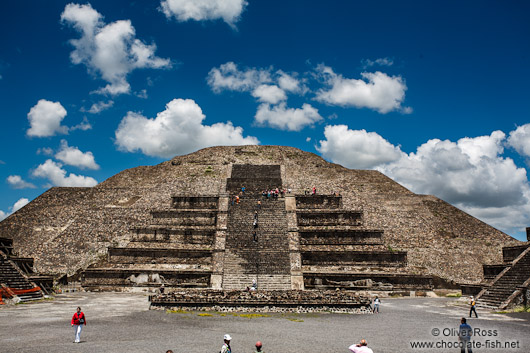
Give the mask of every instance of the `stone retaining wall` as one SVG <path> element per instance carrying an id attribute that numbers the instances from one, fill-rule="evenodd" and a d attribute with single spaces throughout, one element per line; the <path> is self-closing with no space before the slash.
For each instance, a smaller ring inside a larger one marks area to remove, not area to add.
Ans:
<path id="1" fill-rule="evenodd" d="M 150 296 L 151 307 L 191 310 L 213 311 L 292 312 L 339 312 L 368 313 L 370 298 L 359 296 L 356 292 L 346 291 L 307 291 L 287 290 L 246 292 L 248 291 L 217 291 L 211 290 L 189 291 L 182 291 L 178 290 L 165 294 Z"/>

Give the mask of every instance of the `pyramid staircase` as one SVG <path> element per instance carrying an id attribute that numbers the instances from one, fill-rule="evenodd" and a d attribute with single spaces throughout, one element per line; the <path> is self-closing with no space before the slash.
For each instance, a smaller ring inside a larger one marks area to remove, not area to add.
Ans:
<path id="1" fill-rule="evenodd" d="M 33 273 L 33 259 L 18 257 L 14 255 L 12 239 L 6 238 L 0 238 L 0 304 L 5 304 L 5 299 L 14 299 L 20 302 L 27 302 L 44 298 L 44 292 L 32 279 L 29 275 L 33 274 L 36 279 L 41 278 Z"/>
<path id="2" fill-rule="evenodd" d="M 284 197 L 272 198 L 262 197 L 262 191 L 274 189 L 282 187 L 280 166 L 234 165 L 232 171 L 232 177 L 228 179 L 227 190 L 232 200 L 239 195 L 241 200 L 237 203 L 230 204 L 228 215 L 228 230 L 226 238 L 224 261 L 223 288 L 228 290 L 235 289 L 242 290 L 252 285 L 253 279 L 257 284 L 259 289 L 268 290 L 291 290 L 291 273 L 287 227 L 285 201 Z M 257 216 L 257 228 L 252 224 Z M 256 231 L 256 241 L 252 234 Z M 262 205 L 257 207 L 260 200 Z M 245 186 L 245 193 L 241 191 Z"/>
<path id="3" fill-rule="evenodd" d="M 477 295 L 477 306 L 492 309 L 498 309 L 502 310 L 520 304 L 525 303 L 530 286 L 530 243 L 522 246 L 508 247 L 503 248 L 503 256 L 504 264 L 500 265 L 492 265 L 484 266 L 484 274 L 485 280 L 491 279 L 491 282 L 483 284 L 481 292 Z M 497 271 L 496 277 L 491 275 Z"/>

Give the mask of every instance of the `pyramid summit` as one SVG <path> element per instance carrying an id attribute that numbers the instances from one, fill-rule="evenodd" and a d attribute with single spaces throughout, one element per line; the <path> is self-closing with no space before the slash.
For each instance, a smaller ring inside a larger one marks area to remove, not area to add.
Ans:
<path id="1" fill-rule="evenodd" d="M 243 289 L 257 279 L 262 289 L 356 288 L 370 285 L 398 289 L 422 289 L 462 283 L 479 283 L 482 279 L 482 265 L 502 262 L 502 246 L 520 244 L 515 239 L 432 195 L 417 195 L 376 170 L 351 170 L 329 162 L 314 154 L 284 146 L 234 146 L 208 148 L 152 166 L 142 166 L 124 170 L 92 188 L 53 187 L 0 223 L 0 235 L 11 239 L 20 256 L 33 257 L 35 270 L 40 273 L 71 276 L 83 272 L 83 285 L 88 288 L 109 289 L 118 287 L 157 286 L 163 283 L 173 287 Z M 263 196 L 262 191 L 280 189 L 278 198 Z"/>

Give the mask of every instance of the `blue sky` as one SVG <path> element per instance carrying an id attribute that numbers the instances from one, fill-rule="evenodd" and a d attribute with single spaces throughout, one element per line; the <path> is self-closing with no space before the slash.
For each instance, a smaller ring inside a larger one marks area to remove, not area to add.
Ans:
<path id="1" fill-rule="evenodd" d="M 0 219 L 5 217 L 52 186 L 91 186 L 127 168 L 153 164 L 212 145 L 258 144 L 295 146 L 351 168 L 377 169 L 417 193 L 434 194 L 519 239 L 524 239 L 524 227 L 530 226 L 530 186 L 527 175 L 530 152 L 530 3 L 523 1 L 405 1 L 341 1 L 164 0 L 148 2 L 112 1 L 71 2 L 65 1 L 29 1 L 3 2 L 0 6 L 0 145 Z"/>

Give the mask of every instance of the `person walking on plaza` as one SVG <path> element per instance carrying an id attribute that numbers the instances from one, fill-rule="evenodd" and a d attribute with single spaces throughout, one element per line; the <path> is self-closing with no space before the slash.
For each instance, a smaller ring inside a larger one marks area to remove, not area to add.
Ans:
<path id="1" fill-rule="evenodd" d="M 380 312 L 379 309 L 381 301 L 380 300 L 378 297 L 377 295 L 373 301 L 373 313 L 378 313 Z"/>
<path id="2" fill-rule="evenodd" d="M 475 314 L 476 318 L 478 318 L 478 315 L 476 311 L 476 301 L 474 297 L 475 296 L 470 296 L 470 309 L 469 316 L 471 319 L 473 311 Z"/>
<path id="3" fill-rule="evenodd" d="M 471 341 L 472 329 L 470 325 L 466 323 L 466 319 L 465 318 L 461 318 L 461 324 L 459 328 L 459 339 L 461 347 L 461 353 L 465 353 L 466 348 L 467 346 L 467 351 L 468 353 L 472 353 L 472 343 Z"/>
<path id="4" fill-rule="evenodd" d="M 225 334 L 224 337 L 224 343 L 221 349 L 220 353 L 231 353 L 231 349 L 230 345 L 231 337 L 229 334 Z"/>
<path id="5" fill-rule="evenodd" d="M 255 345 L 256 348 L 255 349 L 254 353 L 263 353 L 262 348 L 262 343 L 259 341 L 257 341 Z"/>
<path id="6" fill-rule="evenodd" d="M 367 348 L 367 343 L 365 339 L 362 339 L 359 344 L 354 344 L 349 347 L 349 350 L 354 353 L 373 353 L 373 350 L 368 347 Z"/>
<path id="7" fill-rule="evenodd" d="M 71 321 L 71 325 L 75 328 L 75 338 L 74 343 L 80 343 L 80 337 L 82 329 L 83 326 L 86 325 L 86 321 L 84 313 L 82 312 L 80 307 L 77 307 L 77 311 L 74 314 Z"/>

